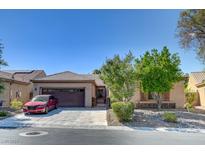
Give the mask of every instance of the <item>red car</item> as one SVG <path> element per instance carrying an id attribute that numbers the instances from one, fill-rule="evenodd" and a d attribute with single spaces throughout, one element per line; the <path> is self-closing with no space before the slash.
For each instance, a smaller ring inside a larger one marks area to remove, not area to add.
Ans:
<path id="1" fill-rule="evenodd" d="M 30 113 L 48 113 L 50 110 L 55 109 L 57 108 L 58 102 L 58 101 L 54 96 L 50 95 L 39 95 L 35 96 L 30 102 L 25 103 L 23 107 L 23 111 L 25 114 Z"/>

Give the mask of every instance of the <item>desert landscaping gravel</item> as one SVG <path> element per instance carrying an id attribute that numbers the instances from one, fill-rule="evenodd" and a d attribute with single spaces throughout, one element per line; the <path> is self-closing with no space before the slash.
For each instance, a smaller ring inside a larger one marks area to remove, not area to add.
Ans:
<path id="1" fill-rule="evenodd" d="M 152 127 L 156 128 L 157 127 L 165 127 L 184 128 L 196 128 L 205 129 L 205 114 L 198 113 L 188 112 L 185 110 L 164 110 L 160 111 L 156 110 L 146 110 L 137 109 L 134 113 L 133 121 L 132 121 L 128 123 L 123 123 L 124 125 L 134 127 Z M 177 118 L 177 123 L 175 123 L 167 122 L 163 121 L 162 116 L 164 112 L 172 112 L 176 114 Z"/>

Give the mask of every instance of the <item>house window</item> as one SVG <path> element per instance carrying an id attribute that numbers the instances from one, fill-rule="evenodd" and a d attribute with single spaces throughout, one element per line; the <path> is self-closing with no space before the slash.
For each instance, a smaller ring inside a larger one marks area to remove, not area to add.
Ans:
<path id="1" fill-rule="evenodd" d="M 102 89 L 98 89 L 97 92 L 96 96 L 98 97 L 96 98 L 103 98 L 104 96 L 104 90 Z"/>
<path id="2" fill-rule="evenodd" d="M 21 96 L 21 91 L 16 91 L 16 98 L 20 98 Z"/>

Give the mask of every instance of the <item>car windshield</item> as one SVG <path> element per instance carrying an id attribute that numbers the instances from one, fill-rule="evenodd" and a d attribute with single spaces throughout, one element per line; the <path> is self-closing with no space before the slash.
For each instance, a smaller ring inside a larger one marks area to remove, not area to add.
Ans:
<path id="1" fill-rule="evenodd" d="M 35 97 L 31 100 L 34 102 L 38 102 L 36 101 L 43 102 L 47 102 L 49 98 L 49 96 L 38 96 L 36 97 Z"/>

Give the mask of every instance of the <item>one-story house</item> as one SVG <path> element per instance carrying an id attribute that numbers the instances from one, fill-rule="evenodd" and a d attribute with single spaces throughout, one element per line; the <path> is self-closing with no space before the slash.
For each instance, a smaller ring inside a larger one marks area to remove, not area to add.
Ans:
<path id="1" fill-rule="evenodd" d="M 79 74 L 68 71 L 64 72 L 51 75 L 41 78 L 37 78 L 33 80 L 33 92 L 34 96 L 41 94 L 51 94 L 57 97 L 59 101 L 59 106 L 64 107 L 91 107 L 96 106 L 105 105 L 109 96 L 108 90 L 103 82 L 98 75 L 90 74 Z M 165 108 L 183 108 L 185 103 L 184 80 L 176 83 L 171 90 L 171 91 L 166 93 L 161 96 L 163 104 L 166 105 Z M 143 107 L 153 107 L 149 105 L 152 105 L 156 106 L 156 101 L 151 93 L 146 94 L 141 92 L 138 87 L 132 99 L 136 106 Z"/>
<path id="2" fill-rule="evenodd" d="M 189 88 L 192 92 L 196 92 L 197 93 L 197 97 L 194 103 L 195 106 L 201 106 L 205 107 L 205 72 L 191 72 L 190 75 L 188 83 L 188 90 Z"/>
<path id="3" fill-rule="evenodd" d="M 105 106 L 106 100 L 107 102 L 108 92 L 105 85 L 98 75 L 90 74 L 79 74 L 68 71 L 64 71 L 66 72 L 56 73 L 58 74 L 49 75 L 45 77 L 39 78 L 32 80 L 33 84 L 33 93 L 35 97 L 35 95 L 44 94 L 51 94 L 55 96 L 58 100 L 59 104 L 59 106 L 64 107 L 84 107 L 101 106 Z"/>
<path id="4" fill-rule="evenodd" d="M 25 102 L 29 100 L 33 95 L 33 83 L 30 81 L 36 78 L 47 76 L 43 70 L 3 70 L 5 71 L 0 71 L 0 79 L 3 84 L 5 89 L 3 91 L 0 95 L 0 99 L 1 103 L 2 106 L 6 107 L 10 106 L 10 103 L 13 99 L 18 98 L 22 101 Z"/>

